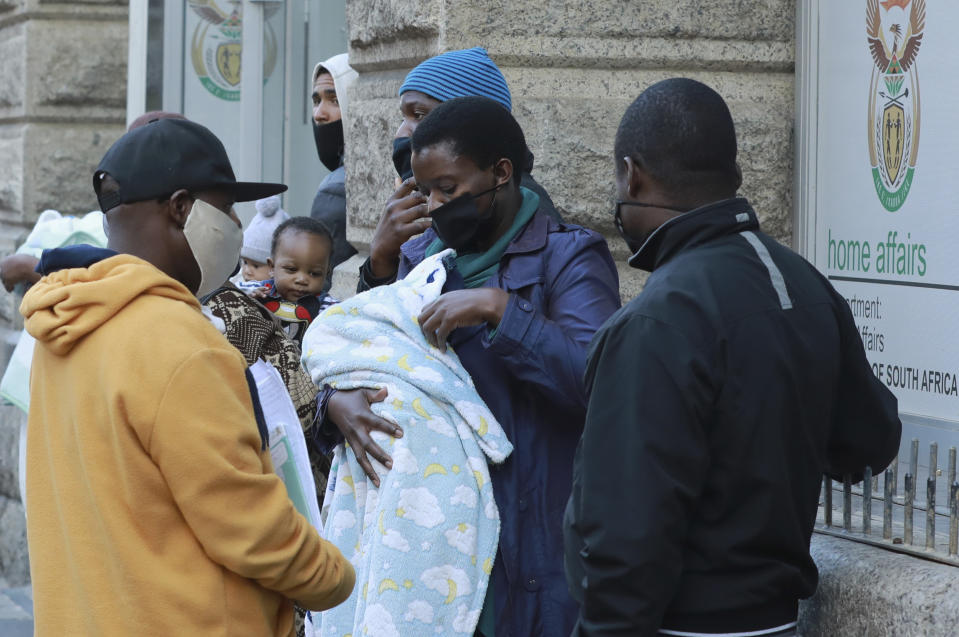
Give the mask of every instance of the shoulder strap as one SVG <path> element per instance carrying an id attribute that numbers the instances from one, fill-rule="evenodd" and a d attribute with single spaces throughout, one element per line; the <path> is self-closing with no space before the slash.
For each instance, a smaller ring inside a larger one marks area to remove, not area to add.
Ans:
<path id="1" fill-rule="evenodd" d="M 231 290 L 231 288 L 226 286 L 221 286 L 204 296 L 199 299 L 201 305 L 206 305 L 214 296 L 223 291 Z"/>

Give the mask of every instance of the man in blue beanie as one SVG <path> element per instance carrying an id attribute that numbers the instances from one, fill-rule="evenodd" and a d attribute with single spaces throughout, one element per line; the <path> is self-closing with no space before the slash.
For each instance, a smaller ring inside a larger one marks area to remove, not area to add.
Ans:
<path id="1" fill-rule="evenodd" d="M 361 292 L 395 280 L 401 245 L 410 238 L 421 233 L 431 226 L 424 199 L 412 178 L 410 139 L 419 122 L 441 103 L 459 97 L 480 96 L 492 99 L 511 112 L 512 103 L 510 91 L 503 74 L 482 47 L 451 51 L 425 60 L 409 73 L 400 89 L 400 109 L 403 119 L 393 139 L 393 162 L 402 183 L 387 203 L 386 209 L 376 229 L 370 246 L 371 255 L 361 267 L 357 291 Z M 534 156 L 527 150 L 521 185 L 536 193 L 548 214 L 558 221 L 562 219 L 545 189 L 534 180 L 530 173 Z"/>
<path id="2" fill-rule="evenodd" d="M 457 97 L 478 96 L 488 97 L 501 104 L 510 112 L 512 105 L 510 91 L 502 73 L 483 48 L 476 47 L 471 49 L 452 51 L 431 58 L 421 63 L 408 74 L 400 89 L 400 109 L 403 119 L 393 141 L 393 161 L 400 178 L 405 180 L 412 176 L 410 138 L 418 123 L 440 103 Z"/>
<path id="3" fill-rule="evenodd" d="M 400 90 L 400 96 L 409 91 L 418 91 L 432 97 L 440 102 L 459 97 L 481 95 L 497 101 L 510 111 L 512 106 L 510 92 L 502 73 L 483 48 L 475 47 L 470 49 L 451 51 L 426 60 L 413 69 L 407 76 Z"/>

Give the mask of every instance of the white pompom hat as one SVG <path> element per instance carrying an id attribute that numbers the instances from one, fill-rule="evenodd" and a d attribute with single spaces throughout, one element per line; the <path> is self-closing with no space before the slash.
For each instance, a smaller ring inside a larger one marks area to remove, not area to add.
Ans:
<path id="1" fill-rule="evenodd" d="M 275 229 L 284 221 L 291 217 L 281 208 L 281 201 L 279 196 L 273 196 L 255 201 L 257 212 L 244 232 L 243 244 L 240 257 L 264 264 L 271 255 L 271 247 L 272 239 Z"/>

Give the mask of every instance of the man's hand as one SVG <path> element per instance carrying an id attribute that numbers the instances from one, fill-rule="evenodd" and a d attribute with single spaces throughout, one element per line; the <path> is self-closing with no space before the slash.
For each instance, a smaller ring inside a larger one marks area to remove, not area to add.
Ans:
<path id="1" fill-rule="evenodd" d="M 41 275 L 34 270 L 39 261 L 34 257 L 24 254 L 15 254 L 6 257 L 0 260 L 0 279 L 7 292 L 12 292 L 15 286 L 20 283 L 25 283 L 31 285 L 40 279 Z"/>
<path id="2" fill-rule="evenodd" d="M 453 291 L 443 294 L 436 300 L 424 307 L 417 320 L 428 343 L 446 352 L 446 341 L 450 333 L 456 329 L 485 323 L 495 328 L 499 323 L 506 309 L 509 299 L 509 293 L 496 287 Z"/>
<path id="3" fill-rule="evenodd" d="M 370 408 L 371 403 L 384 401 L 388 394 L 386 387 L 379 390 L 363 389 L 338 391 L 329 398 L 327 409 L 328 416 L 340 431 L 353 450 L 358 463 L 375 486 L 379 487 L 380 481 L 368 457 L 371 456 L 388 468 L 392 468 L 392 459 L 370 436 L 371 431 L 378 430 L 397 438 L 403 437 L 402 428 L 374 414 Z"/>
<path id="4" fill-rule="evenodd" d="M 378 224 L 371 242 L 370 268 L 372 275 L 378 279 L 385 278 L 395 275 L 398 269 L 400 253 L 400 246 L 412 237 L 425 231 L 431 224 L 426 199 L 416 188 L 415 179 L 409 178 L 403 182 L 388 201 L 383 215 Z"/>

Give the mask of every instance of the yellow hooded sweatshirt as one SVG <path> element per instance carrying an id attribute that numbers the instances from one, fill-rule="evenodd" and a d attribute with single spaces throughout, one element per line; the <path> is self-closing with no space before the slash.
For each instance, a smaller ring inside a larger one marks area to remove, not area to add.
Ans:
<path id="1" fill-rule="evenodd" d="M 354 585 L 354 571 L 347 560 L 297 513 L 261 444 L 245 374 L 245 360 L 203 316 L 196 299 L 185 287 L 144 260 L 119 254 L 84 268 L 60 270 L 45 277 L 26 294 L 21 307 L 29 333 L 37 339 L 32 373 L 27 455 L 28 533 L 37 635 L 144 636 L 256 636 L 292 634 L 292 598 L 308 609 L 323 610 L 346 600 Z"/>

